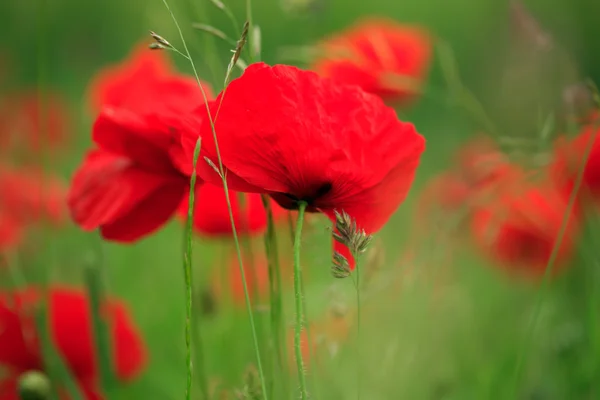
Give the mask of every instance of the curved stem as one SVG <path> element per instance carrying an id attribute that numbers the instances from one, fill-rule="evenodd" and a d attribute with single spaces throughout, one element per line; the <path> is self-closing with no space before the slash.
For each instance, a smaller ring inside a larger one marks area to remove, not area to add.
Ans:
<path id="1" fill-rule="evenodd" d="M 301 394 L 300 399 L 305 400 L 309 399 L 308 398 L 305 371 L 301 348 L 301 334 L 303 326 L 303 310 L 302 287 L 301 282 L 302 272 L 300 262 L 301 235 L 304 216 L 307 205 L 303 200 L 299 202 L 298 216 L 295 233 L 294 242 L 294 278 L 295 306 L 296 316 L 295 327 L 294 344 L 298 375 L 300 390 Z"/>

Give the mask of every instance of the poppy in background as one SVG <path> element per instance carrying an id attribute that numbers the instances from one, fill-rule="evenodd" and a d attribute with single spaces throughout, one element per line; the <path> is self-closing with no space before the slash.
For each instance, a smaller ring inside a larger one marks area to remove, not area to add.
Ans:
<path id="1" fill-rule="evenodd" d="M 95 355 L 90 307 L 88 299 L 82 291 L 63 287 L 52 287 L 48 293 L 49 299 L 48 308 L 51 336 L 55 346 L 67 364 L 88 399 L 103 399 L 97 388 L 98 376 L 97 353 Z M 27 287 L 14 292 L 5 292 L 0 294 L 0 324 L 3 328 L 0 332 L 0 365 L 6 368 L 7 373 L 0 383 L 0 400 L 17 399 L 16 389 L 19 376 L 23 373 L 32 370 L 43 370 L 43 362 L 40 345 L 40 339 L 35 326 L 34 309 L 44 299 L 41 291 L 34 287 Z M 140 373 L 146 364 L 147 358 L 145 345 L 126 308 L 121 302 L 115 299 L 111 299 L 103 305 L 102 314 L 108 327 L 112 345 L 111 358 L 115 375 L 120 381 L 130 381 Z"/>
<path id="2" fill-rule="evenodd" d="M 93 112 L 97 113 L 104 107 L 108 106 L 112 107 L 135 106 L 144 96 L 148 92 L 152 93 L 155 84 L 169 77 L 173 72 L 173 68 L 166 52 L 149 50 L 147 43 L 142 42 L 137 45 L 125 60 L 119 63 L 105 68 L 93 77 L 88 88 L 88 101 Z"/>
<path id="3" fill-rule="evenodd" d="M 460 147 L 453 158 L 453 162 L 447 170 L 431 179 L 419 195 L 416 225 L 421 226 L 424 220 L 436 211 L 445 212 L 456 212 L 466 207 L 468 215 L 472 207 L 480 201 L 485 201 L 486 189 L 493 188 L 499 180 L 506 183 L 515 182 L 505 177 L 520 174 L 520 169 L 515 167 L 500 150 L 492 139 L 485 136 L 478 136 Z"/>
<path id="4" fill-rule="evenodd" d="M 559 137 L 556 142 L 553 161 L 550 167 L 550 171 L 554 184 L 567 200 L 575 186 L 578 175 L 582 173 L 582 178 L 577 197 L 581 205 L 586 205 L 586 202 L 590 200 L 597 203 L 600 198 L 600 122 L 593 122 L 583 128 L 582 132 L 573 138 Z M 588 160 L 584 166 L 584 156 L 590 149 Z"/>
<path id="5" fill-rule="evenodd" d="M 186 164 L 182 153 L 180 134 L 184 130 L 198 131 L 200 122 L 190 111 L 202 105 L 204 101 L 195 79 L 169 71 L 167 61 L 162 53 L 144 49 L 137 49 L 132 56 L 121 65 L 102 72 L 92 85 L 91 93 L 96 105 L 102 108 L 92 128 L 92 136 L 95 146 L 86 156 L 73 177 L 68 199 L 68 204 L 73 219 L 83 230 L 93 230 L 99 228 L 104 238 L 121 242 L 132 242 L 154 232 L 162 226 L 175 214 L 188 190 L 192 163 Z M 205 85 L 208 95 L 212 95 L 209 88 Z"/>
<path id="6" fill-rule="evenodd" d="M 224 265 L 218 265 L 213 270 L 213 292 L 218 299 L 222 299 L 226 296 L 231 296 L 234 304 L 239 307 L 244 307 L 246 303 L 245 298 L 244 286 L 237 256 L 234 253 Z M 260 303 L 268 300 L 269 288 L 269 279 L 268 262 L 264 252 L 257 252 L 251 256 L 246 253 L 243 257 L 244 274 L 246 279 L 249 296 Z M 226 269 L 225 274 L 222 268 Z M 227 286 L 225 289 L 223 283 Z"/>
<path id="7" fill-rule="evenodd" d="M 432 48 L 430 36 L 423 28 L 403 25 L 388 19 L 376 18 L 362 21 L 344 31 L 326 39 L 317 46 L 318 55 L 310 68 L 322 76 L 331 78 L 340 83 L 357 85 L 366 91 L 379 96 L 386 100 L 402 102 L 412 99 L 419 94 L 429 67 Z"/>
<path id="8" fill-rule="evenodd" d="M 16 168 L 5 165 L 0 165 L 0 251 L 17 247 L 25 236 L 27 229 L 36 224 L 50 223 L 54 228 L 63 225 L 66 219 L 66 209 L 65 205 L 66 193 L 66 187 L 64 183 L 55 177 L 45 174 L 40 170 L 32 168 Z"/>
<path id="9" fill-rule="evenodd" d="M 0 100 L 0 147 L 4 157 L 10 157 L 16 149 L 23 150 L 32 150 L 36 152 L 46 149 L 56 150 L 65 146 L 71 131 L 71 123 L 67 104 L 60 94 L 55 92 L 43 93 L 36 90 L 30 90 L 12 94 Z"/>
<path id="10" fill-rule="evenodd" d="M 378 97 L 368 94 L 355 86 L 340 85 L 315 73 L 284 65 L 269 66 L 263 63 L 249 65 L 241 77 L 232 81 L 227 88 L 227 96 L 221 93 L 210 109 L 213 119 L 218 108 L 220 114 L 214 126 L 219 134 L 219 147 L 229 186 L 233 190 L 255 193 L 267 193 L 282 207 L 289 210 L 297 210 L 300 202 L 307 202 L 307 212 L 322 212 L 335 222 L 334 211 L 344 211 L 354 219 L 360 228 L 371 234 L 381 229 L 405 198 L 411 185 L 426 142 L 412 124 L 399 121 L 393 109 L 386 106 Z M 202 142 L 202 155 L 217 164 L 216 150 L 211 127 L 205 122 L 200 131 Z M 197 166 L 199 175 L 209 183 L 221 185 L 221 178 L 203 159 Z M 194 135 L 183 141 L 188 160 L 192 160 Z M 346 247 L 336 242 L 337 251 L 345 251 Z M 204 121 L 208 121 L 205 110 L 199 109 Z"/>
<path id="11" fill-rule="evenodd" d="M 555 246 L 559 246 L 556 261 L 552 271 L 557 272 L 567 265 L 573 254 L 578 225 L 577 211 L 568 212 L 567 201 L 549 182 L 527 182 L 523 176 L 520 181 L 514 184 L 497 186 L 492 196 L 487 197 L 487 203 L 476 206 L 471 221 L 472 233 L 476 244 L 491 258 L 508 270 L 525 276 L 539 276 L 543 275 Z M 566 230 L 561 243 L 557 244 L 557 238 L 564 224 Z"/>

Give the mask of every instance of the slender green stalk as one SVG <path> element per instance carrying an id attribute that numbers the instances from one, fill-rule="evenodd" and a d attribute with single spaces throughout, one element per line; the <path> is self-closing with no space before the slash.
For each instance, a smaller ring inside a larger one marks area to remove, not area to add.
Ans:
<path id="1" fill-rule="evenodd" d="M 215 122 L 211 114 L 206 93 L 203 88 L 194 62 L 185 40 L 183 33 L 175 16 L 168 4 L 168 0 L 161 0 L 170 14 L 178 32 L 183 44 L 186 56 L 192 67 L 193 72 L 199 87 L 202 93 L 215 145 L 220 175 L 222 179 L 232 230 L 234 242 L 243 284 L 246 304 L 253 337 L 253 342 L 257 360 L 257 367 L 261 382 L 261 387 L 264 400 L 268 399 L 267 395 L 264 372 L 263 370 L 258 342 L 257 332 L 252 311 L 252 307 L 249 296 L 239 240 L 235 226 L 228 186 L 215 128 Z M 194 160 L 194 167 L 198 161 Z"/>
<path id="2" fill-rule="evenodd" d="M 357 375 L 357 399 L 360 399 L 361 395 L 361 364 L 362 366 L 361 359 L 361 298 L 360 275 L 361 271 L 360 264 L 360 258 L 358 254 L 354 254 L 355 262 L 356 286 L 356 295 L 357 317 L 357 363 L 356 367 Z"/>
<path id="3" fill-rule="evenodd" d="M 196 317 L 192 327 L 192 340 L 194 360 L 194 365 L 198 371 L 199 381 L 199 387 L 202 394 L 202 398 L 206 400 L 209 400 L 207 376 L 205 364 L 205 359 L 201 325 L 200 319 L 202 314 L 201 312 L 196 312 Z M 194 297 L 195 293 L 192 294 Z"/>
<path id="4" fill-rule="evenodd" d="M 205 50 L 204 54 L 206 54 L 206 61 L 212 77 L 213 83 L 220 82 L 217 78 L 220 68 L 220 61 L 218 55 L 215 39 L 213 35 L 205 34 L 204 37 L 204 42 Z M 201 0 L 196 2 L 191 2 L 198 7 L 203 19 L 203 22 L 208 24 L 210 23 L 209 14 L 207 9 L 205 0 Z"/>
<path id="5" fill-rule="evenodd" d="M 295 325 L 294 344 L 298 375 L 300 390 L 300 399 L 307 400 L 308 398 L 305 370 L 301 347 L 301 334 L 303 326 L 303 300 L 302 285 L 301 281 L 302 277 L 302 272 L 300 262 L 301 235 L 304 216 L 307 205 L 303 200 L 298 203 L 298 216 L 294 240 L 294 280 L 295 302 L 295 310 L 296 314 Z"/>
<path id="6" fill-rule="evenodd" d="M 183 266 L 186 292 L 186 312 L 185 331 L 187 376 L 186 387 L 186 399 L 191 400 L 193 370 L 192 353 L 196 354 L 197 366 L 199 370 L 199 384 L 202 395 L 204 399 L 208 400 L 208 385 L 204 367 L 203 352 L 202 342 L 200 338 L 201 331 L 199 323 L 195 324 L 192 323 L 193 313 L 193 289 L 192 266 L 192 242 L 193 236 L 192 232 L 193 214 L 195 200 L 196 170 L 197 161 L 199 157 L 201 146 L 201 140 L 198 138 L 194 151 L 192 173 L 190 179 L 190 185 L 188 203 L 188 209 L 185 229 Z M 195 335 L 195 352 L 192 351 L 192 345 L 191 340 L 193 328 Z"/>
<path id="7" fill-rule="evenodd" d="M 270 308 L 271 326 L 274 350 L 273 355 L 280 370 L 283 371 L 286 366 L 287 358 L 287 349 L 283 342 L 284 325 L 283 324 L 283 302 L 281 292 L 281 274 L 279 262 L 278 247 L 273 214 L 269 196 L 265 194 L 261 195 L 267 218 L 267 231 L 265 237 L 265 246 L 268 262 L 270 302 Z M 281 374 L 282 391 L 288 396 L 290 392 L 288 378 L 287 374 Z"/>
<path id="8" fill-rule="evenodd" d="M 112 367 L 111 350 L 107 327 L 101 316 L 101 312 L 104 296 L 104 292 L 100 267 L 99 263 L 93 263 L 85 267 L 85 279 L 89 298 L 95 348 L 99 365 L 99 369 L 101 388 L 110 392 L 114 382 Z"/>
<path id="9" fill-rule="evenodd" d="M 249 28 L 249 32 L 253 32 L 253 26 L 252 7 L 251 0 L 247 0 L 245 1 L 246 7 L 246 19 L 248 22 Z M 253 56 L 252 51 L 249 51 L 249 58 L 250 62 L 253 62 Z M 254 38 L 250 38 L 251 41 Z"/>
<path id="10" fill-rule="evenodd" d="M 545 272 L 542 278 L 541 286 L 536 299 L 534 307 L 533 314 L 528 327 L 522 349 L 519 353 L 514 372 L 512 391 L 512 396 L 509 398 L 517 398 L 518 389 L 520 382 L 522 368 L 526 355 L 531 344 L 539 316 L 542 303 L 547 291 L 549 278 L 553 269 L 560 248 L 564 237 L 566 233 L 569 221 L 572 217 L 572 213 L 583 179 L 583 173 L 595 141 L 597 137 L 597 129 L 593 129 L 593 133 L 583 155 L 581 167 L 578 172 L 575 182 L 570 194 L 565 217 L 564 217 L 553 248 L 548 261 Z"/>

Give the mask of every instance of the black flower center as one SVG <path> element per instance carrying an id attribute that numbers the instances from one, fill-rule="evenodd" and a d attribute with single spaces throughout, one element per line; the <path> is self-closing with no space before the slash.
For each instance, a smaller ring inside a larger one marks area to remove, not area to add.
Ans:
<path id="1" fill-rule="evenodd" d="M 307 205 L 306 212 L 318 212 L 315 205 L 317 201 L 331 191 L 333 186 L 329 181 L 320 185 L 316 186 L 312 189 L 305 192 L 306 194 L 300 195 L 289 193 L 271 193 L 271 197 L 283 208 L 289 210 L 298 210 L 300 202 L 306 202 L 308 206 Z"/>

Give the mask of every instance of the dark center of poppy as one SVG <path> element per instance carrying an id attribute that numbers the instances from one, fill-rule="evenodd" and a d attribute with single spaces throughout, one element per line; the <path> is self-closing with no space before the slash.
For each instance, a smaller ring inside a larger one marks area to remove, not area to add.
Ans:
<path id="1" fill-rule="evenodd" d="M 308 206 L 307 205 L 306 212 L 317 212 L 316 203 L 319 199 L 331 191 L 333 186 L 329 181 L 318 186 L 316 186 L 312 189 L 304 192 L 308 194 L 299 195 L 290 193 L 271 193 L 271 197 L 283 208 L 289 210 L 298 210 L 300 202 L 306 202 Z"/>

